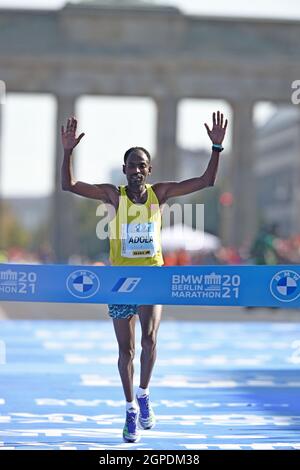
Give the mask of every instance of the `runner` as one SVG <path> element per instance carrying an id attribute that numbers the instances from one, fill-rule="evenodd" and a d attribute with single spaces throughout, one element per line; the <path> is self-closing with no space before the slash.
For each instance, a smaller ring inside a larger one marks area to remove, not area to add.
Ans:
<path id="1" fill-rule="evenodd" d="M 161 206 L 170 198 L 189 194 L 214 185 L 219 162 L 219 154 L 223 150 L 222 143 L 226 132 L 227 122 L 219 111 L 212 116 L 212 128 L 204 124 L 212 144 L 212 154 L 206 170 L 201 176 L 178 182 L 159 182 L 152 185 L 145 183 L 152 170 L 150 153 L 142 147 L 133 147 L 126 151 L 124 157 L 123 172 L 126 176 L 127 184 L 117 187 L 111 184 L 89 184 L 75 180 L 72 171 L 72 151 L 83 138 L 84 132 L 76 138 L 77 120 L 73 117 L 68 119 L 66 129 L 62 125 L 61 132 L 64 154 L 62 169 L 62 189 L 89 198 L 100 200 L 114 210 L 109 224 L 110 244 L 110 260 L 112 265 L 139 266 L 163 266 L 163 260 L 160 237 L 161 221 Z M 151 429 L 155 423 L 155 418 L 149 397 L 149 385 L 156 356 L 156 344 L 162 309 L 161 305 L 108 305 L 109 314 L 112 318 L 119 349 L 118 367 L 126 400 L 126 417 L 123 433 L 124 442 L 137 442 L 139 438 L 138 422 L 142 429 Z M 136 315 L 139 316 L 142 333 L 140 384 L 135 397 L 133 390 L 133 362 L 135 350 L 135 329 Z"/>

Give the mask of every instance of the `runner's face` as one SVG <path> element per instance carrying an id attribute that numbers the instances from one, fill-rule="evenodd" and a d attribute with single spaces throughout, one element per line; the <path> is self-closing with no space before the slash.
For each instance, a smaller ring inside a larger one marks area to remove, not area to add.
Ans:
<path id="1" fill-rule="evenodd" d="M 123 171 L 127 178 L 128 184 L 133 187 L 138 187 L 144 185 L 147 177 L 151 172 L 152 167 L 149 163 L 148 156 L 141 151 L 134 151 L 136 152 L 131 152 L 127 160 L 125 165 L 123 165 Z"/>

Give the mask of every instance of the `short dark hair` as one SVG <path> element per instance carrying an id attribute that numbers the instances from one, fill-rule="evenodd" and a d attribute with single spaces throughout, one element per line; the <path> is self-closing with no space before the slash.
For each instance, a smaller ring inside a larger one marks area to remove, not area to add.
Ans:
<path id="1" fill-rule="evenodd" d="M 149 161 L 149 163 L 151 162 L 151 158 L 150 154 L 145 148 L 138 146 L 134 147 L 132 147 L 127 150 L 124 155 L 124 164 L 126 164 L 126 162 L 130 154 L 135 151 L 142 151 L 147 157 Z"/>

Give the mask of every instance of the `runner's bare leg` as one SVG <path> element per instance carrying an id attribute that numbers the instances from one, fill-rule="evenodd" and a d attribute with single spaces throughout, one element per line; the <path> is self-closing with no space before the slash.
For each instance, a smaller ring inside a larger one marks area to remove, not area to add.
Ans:
<path id="1" fill-rule="evenodd" d="M 113 319 L 114 328 L 119 348 L 118 368 L 122 383 L 125 396 L 127 402 L 131 402 L 134 400 L 133 389 L 133 380 L 134 368 L 133 363 L 135 352 L 135 330 L 136 316 L 134 315 L 129 319 Z"/>
<path id="2" fill-rule="evenodd" d="M 140 382 L 140 387 L 144 389 L 148 387 L 150 381 L 153 368 L 156 358 L 156 353 L 157 335 L 160 323 L 162 311 L 162 305 L 140 305 L 138 309 L 142 332 L 142 337 L 141 341 L 142 349 L 140 361 L 141 361 Z"/>

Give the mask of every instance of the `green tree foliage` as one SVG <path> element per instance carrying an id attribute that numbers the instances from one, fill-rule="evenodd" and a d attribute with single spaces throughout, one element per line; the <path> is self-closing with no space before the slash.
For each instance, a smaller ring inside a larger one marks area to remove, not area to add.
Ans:
<path id="1" fill-rule="evenodd" d="M 13 213 L 7 203 L 1 200 L 0 211 L 0 248 L 6 250 L 13 247 L 27 248 L 31 241 L 31 236 L 30 232 L 23 227 L 19 222 L 17 218 Z"/>
<path id="2" fill-rule="evenodd" d="M 208 188 L 202 191 L 198 194 L 197 193 L 191 197 L 191 202 L 194 204 L 204 204 L 204 230 L 217 236 L 219 236 L 220 222 L 220 218 L 219 195 L 220 191 L 218 187 L 214 186 L 215 187 Z"/>
<path id="3" fill-rule="evenodd" d="M 102 240 L 97 237 L 96 232 L 97 225 L 100 221 L 100 217 L 96 213 L 98 207 L 101 202 L 87 199 L 80 199 L 77 203 L 76 212 L 77 210 L 78 232 L 80 255 L 88 257 L 92 261 L 100 261 L 107 258 L 109 251 L 109 243 L 108 239 Z"/>

